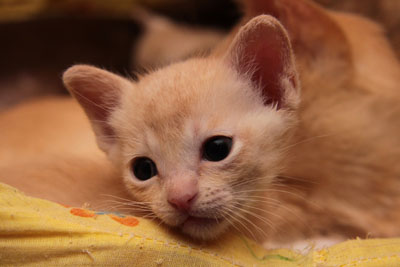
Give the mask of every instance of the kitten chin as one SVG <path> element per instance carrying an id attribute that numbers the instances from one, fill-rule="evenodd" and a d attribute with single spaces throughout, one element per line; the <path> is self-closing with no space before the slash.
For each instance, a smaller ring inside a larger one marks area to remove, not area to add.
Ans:
<path id="1" fill-rule="evenodd" d="M 205 240 L 211 240 L 217 238 L 225 232 L 226 232 L 230 225 L 228 221 L 224 219 L 204 218 L 188 217 L 188 219 L 180 226 L 180 230 L 184 233 L 196 239 Z"/>

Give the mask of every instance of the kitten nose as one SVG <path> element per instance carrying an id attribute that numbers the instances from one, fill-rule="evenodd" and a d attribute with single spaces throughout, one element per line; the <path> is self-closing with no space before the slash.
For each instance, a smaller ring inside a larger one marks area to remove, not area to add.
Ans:
<path id="1" fill-rule="evenodd" d="M 192 193 L 187 193 L 180 196 L 169 196 L 168 198 L 168 202 L 174 207 L 179 210 L 184 211 L 188 211 L 197 195 L 197 192 L 190 192 Z"/>
<path id="2" fill-rule="evenodd" d="M 167 178 L 166 188 L 167 198 L 168 203 L 172 206 L 178 210 L 183 211 L 188 211 L 193 204 L 195 199 L 198 194 L 199 190 L 198 184 L 198 180 L 196 176 L 189 172 L 185 172 L 181 171 L 182 172 L 176 172 L 171 174 L 171 176 Z"/>

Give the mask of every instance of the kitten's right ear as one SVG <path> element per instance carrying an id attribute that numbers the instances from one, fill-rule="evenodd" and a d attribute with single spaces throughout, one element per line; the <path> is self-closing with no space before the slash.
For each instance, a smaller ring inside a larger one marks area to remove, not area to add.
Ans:
<path id="1" fill-rule="evenodd" d="M 349 42 L 335 15 L 318 5 L 316 1 L 304 0 L 240 0 L 245 10 L 245 14 L 248 19 L 263 14 L 268 14 L 278 19 L 289 33 L 290 39 L 297 57 L 302 59 L 301 62 L 305 66 L 311 69 L 316 68 L 318 72 L 325 67 L 328 74 L 334 75 L 337 80 L 337 75 L 343 75 L 352 71 L 352 54 Z M 324 61 L 327 63 L 321 64 L 315 64 Z"/>
<path id="2" fill-rule="evenodd" d="M 241 76 L 250 80 L 254 88 L 261 96 L 265 105 L 274 105 L 277 109 L 284 108 L 291 109 L 296 108 L 299 101 L 299 81 L 294 61 L 294 57 L 288 35 L 282 25 L 273 16 L 261 15 L 254 18 L 241 28 L 234 38 L 226 54 L 226 59 L 229 65 L 233 67 Z"/>
<path id="3" fill-rule="evenodd" d="M 115 131 L 109 123 L 109 119 L 111 114 L 119 104 L 122 92 L 124 88 L 128 88 L 132 85 L 130 81 L 117 75 L 98 68 L 86 65 L 77 65 L 68 69 L 63 75 L 63 82 L 68 90 L 77 100 L 83 108 L 87 115 L 90 121 L 97 138 L 97 142 L 99 146 L 104 152 L 109 153 L 115 141 Z"/>

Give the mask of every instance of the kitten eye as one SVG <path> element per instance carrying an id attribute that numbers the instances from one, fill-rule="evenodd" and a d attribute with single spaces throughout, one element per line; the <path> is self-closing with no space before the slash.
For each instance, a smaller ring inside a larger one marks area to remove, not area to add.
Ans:
<path id="1" fill-rule="evenodd" d="M 141 181 L 145 181 L 151 178 L 156 175 L 158 174 L 157 169 L 155 163 L 150 159 L 146 157 L 139 157 L 134 160 L 131 167 L 134 175 Z"/>
<path id="2" fill-rule="evenodd" d="M 232 138 L 223 136 L 214 136 L 209 139 L 204 143 L 203 148 L 203 153 L 202 157 L 207 160 L 217 162 L 215 161 L 220 161 L 226 158 L 229 154 L 231 150 L 232 144 Z"/>

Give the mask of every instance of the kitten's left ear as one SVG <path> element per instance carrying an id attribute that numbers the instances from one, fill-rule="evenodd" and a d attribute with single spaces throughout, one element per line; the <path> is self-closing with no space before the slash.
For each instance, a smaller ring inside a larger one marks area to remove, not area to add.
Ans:
<path id="1" fill-rule="evenodd" d="M 130 81 L 113 73 L 87 65 L 77 65 L 68 69 L 63 76 L 63 80 L 66 87 L 69 91 L 78 101 L 85 111 L 90 121 L 97 138 L 98 146 L 105 152 L 109 154 L 115 142 L 115 132 L 109 121 L 111 113 L 118 107 L 123 90 L 132 86 Z"/>
<path id="2" fill-rule="evenodd" d="M 295 66 L 293 54 L 288 36 L 285 29 L 273 16 L 262 15 L 254 18 L 241 28 L 234 38 L 226 55 L 229 64 L 242 76 L 250 79 L 255 89 L 259 91 L 260 95 L 263 99 L 265 105 L 275 105 L 278 109 L 285 108 L 289 109 L 296 108 L 299 101 L 299 82 Z"/>

